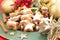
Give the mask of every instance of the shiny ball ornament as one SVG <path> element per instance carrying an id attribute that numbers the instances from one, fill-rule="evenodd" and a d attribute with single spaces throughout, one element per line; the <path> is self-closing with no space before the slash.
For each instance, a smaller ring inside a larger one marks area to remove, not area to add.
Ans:
<path id="1" fill-rule="evenodd" d="M 13 5 L 15 1 L 13 0 L 4 0 L 1 5 L 2 9 L 5 13 L 9 13 L 13 11 L 14 11 L 14 5 Z"/>
<path id="2" fill-rule="evenodd" d="M 54 18 L 60 18 L 60 0 L 51 0 L 51 4 L 52 2 L 53 4 L 50 8 L 50 15 L 53 15 Z"/>

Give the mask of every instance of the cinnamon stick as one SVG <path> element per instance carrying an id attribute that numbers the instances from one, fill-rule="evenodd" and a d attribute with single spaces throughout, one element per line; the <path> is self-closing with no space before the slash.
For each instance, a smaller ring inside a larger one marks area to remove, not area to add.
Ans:
<path id="1" fill-rule="evenodd" d="M 7 18 L 5 13 L 2 14 L 2 16 L 5 24 L 7 22 Z"/>
<path id="2" fill-rule="evenodd" d="M 5 27 L 3 23 L 4 22 L 0 22 L 0 24 L 4 32 L 7 33 L 8 31 Z"/>

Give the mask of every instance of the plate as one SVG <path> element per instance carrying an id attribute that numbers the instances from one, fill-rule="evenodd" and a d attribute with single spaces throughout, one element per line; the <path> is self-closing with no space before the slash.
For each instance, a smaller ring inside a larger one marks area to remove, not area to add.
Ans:
<path id="1" fill-rule="evenodd" d="M 1 27 L 0 25 L 0 35 L 1 35 L 9 39 L 9 40 L 13 39 L 11 40 L 21 40 L 19 37 L 19 36 L 21 33 L 26 34 L 27 34 L 27 39 L 23 39 L 26 40 L 47 40 L 47 35 L 43 35 L 38 32 L 27 32 L 17 31 L 9 30 L 8 28 L 8 33 L 4 33 L 4 32 Z M 2 14 L 4 12 L 0 11 L 0 21 L 4 22 L 3 21 Z M 11 33 L 9 32 L 14 32 L 15 34 L 13 36 L 9 34 Z M 5 26 L 7 27 L 6 24 Z"/>

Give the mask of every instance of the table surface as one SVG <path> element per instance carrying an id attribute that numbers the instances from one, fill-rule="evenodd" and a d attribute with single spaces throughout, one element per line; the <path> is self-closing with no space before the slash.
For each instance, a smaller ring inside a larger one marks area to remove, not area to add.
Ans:
<path id="1" fill-rule="evenodd" d="M 0 25 L 0 35 L 1 35 L 11 40 L 11 39 L 14 40 L 21 40 L 18 36 L 22 33 L 27 34 L 27 39 L 23 39 L 26 40 L 47 40 L 47 35 L 43 35 L 38 32 L 26 32 L 18 31 L 8 30 L 8 33 L 4 33 L 4 32 L 1 27 Z M 2 14 L 4 12 L 0 11 L 0 21 L 4 22 L 3 21 Z M 11 37 L 10 32 L 14 32 L 15 34 L 12 36 Z M 5 26 L 7 27 L 6 24 Z"/>

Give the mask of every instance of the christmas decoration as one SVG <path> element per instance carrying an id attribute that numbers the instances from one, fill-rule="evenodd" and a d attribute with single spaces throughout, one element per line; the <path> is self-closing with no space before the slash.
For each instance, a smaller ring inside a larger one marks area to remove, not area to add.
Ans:
<path id="1" fill-rule="evenodd" d="M 25 39 L 26 37 L 27 39 L 27 34 L 22 34 L 18 37 L 22 39 L 21 40 Z"/>
<path id="2" fill-rule="evenodd" d="M 14 4 L 15 1 L 11 0 L 4 0 L 1 4 L 2 10 L 6 13 L 8 13 L 14 11 L 14 7 L 16 7 L 11 5 Z"/>
<path id="3" fill-rule="evenodd" d="M 60 40 L 60 38 L 57 38 L 57 40 Z"/>
<path id="4" fill-rule="evenodd" d="M 3 0 L 0 0 L 0 5 L 1 5 L 1 4 Z M 1 6 L 0 7 L 0 10 L 2 10 Z"/>
<path id="5" fill-rule="evenodd" d="M 3 0 L 0 0 L 0 4 L 1 4 Z"/>
<path id="6" fill-rule="evenodd" d="M 54 18 L 59 18 L 60 17 L 60 5 L 59 4 L 60 4 L 60 0 L 47 0 L 47 1 L 45 0 L 46 1 L 46 3 L 44 4 L 45 6 L 49 7 L 49 11 L 51 16 L 53 15 Z M 44 1 L 44 0 L 43 0 Z M 49 1 L 49 2 L 48 1 Z M 48 2 L 48 3 L 47 2 Z M 57 13 L 57 14 L 56 14 Z"/>
<path id="7" fill-rule="evenodd" d="M 41 24 L 42 28 L 40 28 L 40 33 L 45 34 L 49 34 L 47 36 L 47 40 L 60 40 L 60 24 L 59 20 L 60 22 L 59 18 L 57 22 L 56 23 L 54 19 L 52 22 L 52 23 L 48 23 L 48 25 L 44 24 Z M 53 22 L 53 21 L 54 21 L 55 22 Z"/>
<path id="8" fill-rule="evenodd" d="M 32 3 L 32 0 L 16 0 L 15 4 L 16 4 L 20 7 L 27 6 L 25 7 L 30 8 Z"/>

